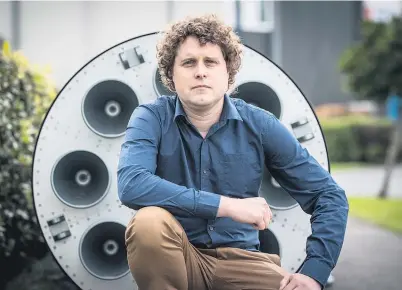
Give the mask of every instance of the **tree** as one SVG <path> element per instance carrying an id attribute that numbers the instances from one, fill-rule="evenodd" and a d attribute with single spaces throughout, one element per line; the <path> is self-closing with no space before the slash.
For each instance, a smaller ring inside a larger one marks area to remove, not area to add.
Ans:
<path id="1" fill-rule="evenodd" d="M 348 49 L 342 54 L 340 62 L 341 72 L 345 73 L 348 77 L 348 85 L 351 90 L 356 93 L 357 98 L 373 100 L 381 105 L 385 104 L 391 96 L 402 96 L 402 18 L 396 15 L 387 23 L 380 22 L 363 21 L 362 26 L 362 39 L 355 45 Z M 383 198 L 387 196 L 387 191 L 389 182 L 401 142 L 402 121 L 400 119 L 393 124 L 391 140 L 387 153 L 385 164 L 386 173 L 383 181 L 383 185 L 379 193 L 379 197 Z"/>
<path id="2" fill-rule="evenodd" d="M 30 65 L 28 61 L 21 53 L 12 51 L 7 41 L 3 41 L 3 48 L 0 52 L 0 267 L 1 271 L 0 278 L 0 289 L 4 289 L 4 285 L 13 277 L 21 272 L 28 263 L 44 256 L 48 249 L 38 225 L 31 198 L 31 174 L 32 158 L 36 137 L 45 114 L 56 94 L 54 86 L 49 82 L 46 72 L 41 71 Z"/>

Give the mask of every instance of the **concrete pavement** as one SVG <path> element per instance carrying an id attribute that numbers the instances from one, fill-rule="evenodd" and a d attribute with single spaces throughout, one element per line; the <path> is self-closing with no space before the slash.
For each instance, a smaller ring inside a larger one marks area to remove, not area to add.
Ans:
<path id="1" fill-rule="evenodd" d="M 377 290 L 381 289 L 388 290 L 402 290 L 402 235 L 396 234 L 355 218 L 349 218 L 348 225 L 343 248 L 338 263 L 333 272 L 335 278 L 335 282 L 332 287 L 326 288 L 332 290 Z"/>
<path id="2" fill-rule="evenodd" d="M 348 196 L 377 196 L 381 187 L 385 171 L 383 166 L 370 166 L 367 167 L 337 171 L 332 171 L 331 174 L 341 187 L 344 188 Z M 398 197 L 402 198 L 402 165 L 397 165 L 392 174 L 389 187 L 389 197 Z"/>
<path id="3" fill-rule="evenodd" d="M 402 236 L 360 219 L 349 216 L 348 225 L 343 248 L 337 265 L 333 272 L 335 278 L 335 282 L 332 286 L 327 288 L 333 290 L 375 290 L 379 289 L 394 290 L 402 290 Z M 383 166 L 370 166 L 361 168 L 332 171 L 332 175 L 341 187 L 345 189 L 347 196 L 377 196 L 382 185 L 384 175 L 385 171 Z M 392 174 L 389 189 L 389 197 L 402 198 L 402 165 L 397 165 Z"/>

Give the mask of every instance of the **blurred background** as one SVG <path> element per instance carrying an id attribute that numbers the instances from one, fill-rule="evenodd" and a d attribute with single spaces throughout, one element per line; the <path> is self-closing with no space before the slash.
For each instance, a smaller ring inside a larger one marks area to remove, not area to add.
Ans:
<path id="1" fill-rule="evenodd" d="M 188 16 L 214 12 L 234 28 L 244 42 L 278 64 L 300 88 L 314 109 L 319 120 L 326 140 L 332 175 L 346 191 L 350 205 L 350 217 L 343 250 L 328 287 L 332 289 L 374 289 L 401 290 L 402 285 L 402 126 L 400 117 L 402 110 L 402 1 L 150 1 L 0 1 L 0 10 L 0 141 L 0 289 L 77 289 L 62 272 L 49 253 L 37 223 L 31 196 L 31 166 L 36 137 L 45 113 L 60 90 L 81 67 L 106 49 L 136 36 L 161 30 L 170 22 Z"/>

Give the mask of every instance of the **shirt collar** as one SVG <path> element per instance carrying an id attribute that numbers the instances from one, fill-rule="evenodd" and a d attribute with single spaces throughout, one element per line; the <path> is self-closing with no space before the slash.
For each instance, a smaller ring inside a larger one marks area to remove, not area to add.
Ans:
<path id="1" fill-rule="evenodd" d="M 222 112 L 220 119 L 221 122 L 230 119 L 234 119 L 238 120 L 243 121 L 243 120 L 240 115 L 235 106 L 230 98 L 226 93 L 224 96 L 224 104 Z M 175 118 L 175 121 L 178 116 L 183 116 L 187 118 L 186 114 L 180 101 L 178 96 L 176 94 L 176 102 L 174 120 Z"/>

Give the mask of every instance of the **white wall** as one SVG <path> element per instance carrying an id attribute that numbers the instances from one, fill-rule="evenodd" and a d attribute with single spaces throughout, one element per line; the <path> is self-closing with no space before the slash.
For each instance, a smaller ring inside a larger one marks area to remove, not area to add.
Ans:
<path id="1" fill-rule="evenodd" d="M 146 2 L 140 1 L 116 2 L 86 2 L 86 24 L 88 36 L 90 40 L 90 53 L 96 53 L 101 49 L 106 49 L 121 42 L 139 35 L 156 31 L 161 29 L 167 21 L 167 2 L 160 2 L 152 1 Z"/>
<path id="2" fill-rule="evenodd" d="M 171 1 L 173 6 L 173 21 L 188 16 L 192 16 L 209 13 L 215 13 L 228 24 L 234 27 L 236 24 L 236 12 L 235 8 L 236 4 L 235 0 L 213 1 L 175 1 Z M 266 33 L 271 32 L 274 26 L 274 1 L 270 1 L 264 0 L 263 4 L 262 6 L 259 0 L 242 0 L 240 3 L 240 20 L 241 30 L 245 32 L 262 32 Z M 264 9 L 266 21 L 260 20 L 261 9 Z"/>
<path id="3" fill-rule="evenodd" d="M 187 16 L 196 16 L 205 14 L 210 13 L 215 13 L 219 17 L 223 19 L 226 23 L 230 25 L 234 25 L 235 16 L 234 1 L 172 1 L 172 16 L 171 20 L 174 21 L 178 20 Z"/>
<path id="4" fill-rule="evenodd" d="M 43 65 L 48 64 L 53 70 L 53 76 L 59 86 L 67 80 L 89 55 L 87 45 L 88 41 L 87 28 L 85 24 L 85 16 L 84 3 L 78 2 L 29 2 L 21 2 L 21 49 L 27 58 L 33 63 Z"/>
<path id="5" fill-rule="evenodd" d="M 133 37 L 163 29 L 168 22 L 180 19 L 186 16 L 201 15 L 207 13 L 214 13 L 223 18 L 226 23 L 235 26 L 235 1 L 198 1 L 62 1 L 28 1 L 20 2 L 20 48 L 32 63 L 42 65 L 49 65 L 53 72 L 52 76 L 56 84 L 61 88 L 84 64 L 103 51 L 117 44 Z M 250 17 L 255 18 L 259 16 L 259 12 L 254 3 L 246 2 L 241 4 L 243 11 L 242 16 L 243 30 L 261 29 L 263 25 L 254 21 L 250 21 Z M 11 25 L 12 21 L 11 2 L 0 2 L 0 33 L 8 38 L 12 38 Z M 269 13 L 272 8 L 268 5 L 268 17 L 273 18 Z"/>
<path id="6" fill-rule="evenodd" d="M 73 1 L 59 2 L 34 2 L 28 1 L 21 3 L 21 49 L 31 62 L 40 65 L 49 65 L 53 72 L 52 76 L 56 84 L 61 87 L 87 62 L 103 51 L 121 42 L 141 34 L 152 32 L 163 28 L 167 21 L 167 2 L 157 1 L 144 2 L 137 1 L 127 2 L 97 2 L 89 1 L 77 2 Z M 2 13 L 10 17 L 11 13 L 4 13 L 2 8 Z M 11 19 L 6 19 L 7 23 L 11 23 Z"/>
<path id="7" fill-rule="evenodd" d="M 12 21 L 11 14 L 11 2 L 6 2 L 0 1 L 0 36 L 1 36 L 6 39 L 10 39 L 12 34 L 11 27 L 11 19 Z"/>
<path id="8" fill-rule="evenodd" d="M 399 16 L 402 12 L 402 1 L 374 1 L 370 0 L 372 1 L 364 1 L 364 5 L 369 11 L 369 19 L 374 21 L 383 22 L 388 22 L 392 17 L 393 16 L 399 14 Z"/>

